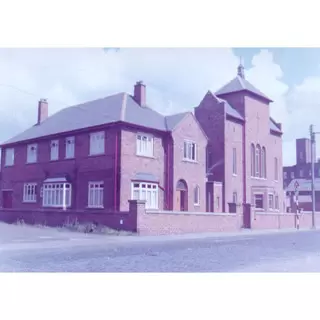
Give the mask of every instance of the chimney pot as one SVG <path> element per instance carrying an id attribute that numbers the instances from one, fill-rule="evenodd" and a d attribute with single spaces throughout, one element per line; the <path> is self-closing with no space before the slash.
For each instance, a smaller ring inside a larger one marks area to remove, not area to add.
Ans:
<path id="1" fill-rule="evenodd" d="M 143 81 L 137 81 L 137 82 L 134 87 L 134 99 L 141 107 L 145 107 L 146 105 L 146 87 Z"/>
<path id="2" fill-rule="evenodd" d="M 47 99 L 40 99 L 39 103 L 38 104 L 38 119 L 37 124 L 41 124 L 42 122 L 48 118 L 48 104 Z"/>

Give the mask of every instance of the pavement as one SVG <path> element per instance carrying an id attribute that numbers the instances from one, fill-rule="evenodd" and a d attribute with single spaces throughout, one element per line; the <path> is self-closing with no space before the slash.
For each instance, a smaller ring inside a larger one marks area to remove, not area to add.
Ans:
<path id="1" fill-rule="evenodd" d="M 17 226 L 0 223 L 0 272 L 168 272 L 320 272 L 320 232 L 316 230 L 245 230 L 235 233 L 220 233 L 161 236 L 114 236 L 85 234 L 50 228 L 40 228 L 28 226 Z"/>

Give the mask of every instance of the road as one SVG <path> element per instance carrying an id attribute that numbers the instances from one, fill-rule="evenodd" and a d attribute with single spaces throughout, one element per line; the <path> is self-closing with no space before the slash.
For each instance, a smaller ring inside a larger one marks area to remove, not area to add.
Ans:
<path id="1" fill-rule="evenodd" d="M 10 226 L 0 224 L 0 272 L 7 272 L 320 272 L 320 231 L 310 231 L 263 233 L 248 233 L 237 235 L 219 235 L 192 237 L 158 237 L 152 238 L 128 237 L 88 236 L 83 234 L 67 232 L 60 232 L 53 229 L 44 229 Z"/>

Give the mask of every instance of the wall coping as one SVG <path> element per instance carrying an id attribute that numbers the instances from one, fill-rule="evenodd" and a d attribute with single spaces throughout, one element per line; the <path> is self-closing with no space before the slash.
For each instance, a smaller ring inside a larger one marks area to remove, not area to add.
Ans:
<path id="1" fill-rule="evenodd" d="M 181 211 L 175 211 L 157 210 L 146 210 L 146 214 L 159 214 L 176 215 L 180 215 L 178 216 L 185 215 L 192 215 L 197 216 L 201 215 L 206 216 L 213 216 L 211 217 L 218 216 L 230 216 L 234 217 L 238 215 L 234 213 L 225 213 L 207 212 L 199 212 Z"/>
<path id="2" fill-rule="evenodd" d="M 295 213 L 289 212 L 291 213 L 274 212 L 265 212 L 259 211 L 254 213 L 257 215 L 262 216 L 271 216 L 269 215 L 274 216 L 294 216 L 298 215 Z M 311 214 L 311 212 L 302 212 L 304 213 L 299 213 L 299 216 L 303 216 L 305 214 Z M 320 214 L 320 212 L 316 212 L 315 214 Z"/>

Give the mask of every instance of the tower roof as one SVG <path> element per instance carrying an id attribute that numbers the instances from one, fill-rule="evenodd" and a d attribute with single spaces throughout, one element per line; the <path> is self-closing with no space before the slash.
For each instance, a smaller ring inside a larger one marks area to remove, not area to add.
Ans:
<path id="1" fill-rule="evenodd" d="M 273 101 L 269 98 L 259 90 L 253 86 L 250 82 L 245 79 L 244 70 L 244 68 L 241 63 L 240 64 L 237 69 L 237 77 L 232 80 L 221 88 L 216 93 L 217 96 L 235 92 L 246 91 L 253 93 L 253 94 L 262 98 L 268 101 L 268 102 L 272 102 Z"/>

